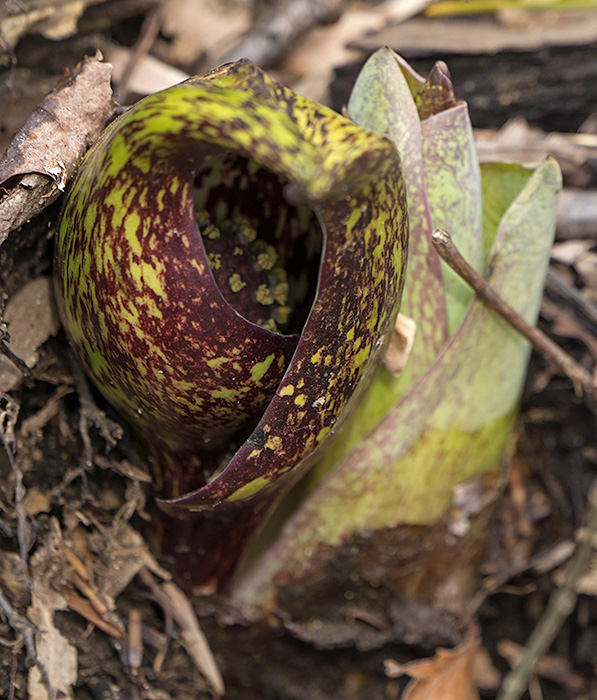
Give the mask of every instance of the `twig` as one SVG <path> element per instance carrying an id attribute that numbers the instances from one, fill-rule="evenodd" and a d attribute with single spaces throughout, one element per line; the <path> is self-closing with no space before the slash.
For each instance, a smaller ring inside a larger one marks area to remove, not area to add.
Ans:
<path id="1" fill-rule="evenodd" d="M 487 305 L 503 317 L 509 324 L 530 341 L 535 350 L 559 367 L 571 380 L 577 393 L 581 390 L 597 401 L 597 388 L 590 373 L 544 333 L 524 320 L 515 310 L 510 307 L 479 273 L 475 271 L 459 252 L 453 242 L 449 233 L 441 229 L 437 229 L 432 235 L 432 241 L 435 248 L 443 260 L 474 289 L 475 293 L 485 301 Z"/>
<path id="2" fill-rule="evenodd" d="M 146 19 L 141 28 L 139 36 L 131 51 L 117 86 L 114 93 L 114 100 L 120 104 L 124 103 L 130 91 L 129 88 L 130 79 L 141 58 L 149 52 L 155 41 L 159 33 L 162 22 L 162 8 L 158 5 Z"/>
<path id="3" fill-rule="evenodd" d="M 37 666 L 48 693 L 49 700 L 56 700 L 56 694 L 51 684 L 48 672 L 45 666 L 37 656 L 34 635 L 36 628 L 32 622 L 18 613 L 13 607 L 0 590 L 0 612 L 4 614 L 9 624 L 17 636 L 17 643 L 24 642 L 28 660 Z"/>
<path id="4" fill-rule="evenodd" d="M 17 535 L 19 544 L 22 572 L 28 579 L 27 566 L 27 556 L 33 541 L 31 529 L 29 525 L 28 516 L 24 503 L 26 492 L 23 482 L 23 474 L 15 458 L 13 450 L 14 442 L 14 429 L 18 418 L 19 406 L 9 395 L 0 392 L 0 400 L 4 403 L 4 407 L 0 409 L 0 442 L 3 446 L 15 478 L 15 508 L 17 515 Z"/>
<path id="5" fill-rule="evenodd" d="M 528 686 L 529 680 L 537 663 L 545 654 L 566 620 L 574 610 L 577 598 L 576 585 L 580 577 L 587 571 L 592 554 L 597 528 L 597 480 L 593 485 L 588 502 L 587 525 L 568 567 L 565 583 L 551 594 L 547 608 L 527 641 L 524 652 L 520 660 L 505 679 L 497 700 L 519 700 Z"/>

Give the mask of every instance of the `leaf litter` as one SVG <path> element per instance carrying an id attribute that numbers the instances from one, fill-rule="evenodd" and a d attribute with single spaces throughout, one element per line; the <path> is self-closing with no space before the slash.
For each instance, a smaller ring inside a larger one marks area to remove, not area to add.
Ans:
<path id="1" fill-rule="evenodd" d="M 385 636 L 382 645 L 352 656 L 350 637 L 341 631 L 342 644 L 322 651 L 316 624 L 309 631 L 316 654 L 281 634 L 279 621 L 256 622 L 255 610 L 231 610 L 214 599 L 195 600 L 195 612 L 168 579 L 167 562 L 156 562 L 142 533 L 149 509 L 144 486 L 150 479 L 129 435 L 99 399 L 75 377 L 60 333 L 55 337 L 51 313 L 39 317 L 39 337 L 25 334 L 23 367 L 8 359 L 16 379 L 1 407 L 1 432 L 9 469 L 0 464 L 0 531 L 3 537 L 0 564 L 0 606 L 5 624 L 1 635 L 12 636 L 18 654 L 29 659 L 30 697 L 51 697 L 53 691 L 80 698 L 85 690 L 96 698 L 108 687 L 112 697 L 205 697 L 221 689 L 221 673 L 227 677 L 228 697 L 253 697 L 248 687 L 278 688 L 278 697 L 337 697 L 338 687 L 346 690 L 345 698 L 380 697 L 430 699 L 425 671 L 443 679 L 458 697 L 478 697 L 478 686 L 495 690 L 505 671 L 499 659 L 520 660 L 525 641 L 550 590 L 557 589 L 575 543 L 589 481 L 597 463 L 593 413 L 541 358 L 534 358 L 521 421 L 516 457 L 492 532 L 479 611 L 483 639 L 496 665 L 481 684 L 474 670 L 481 640 L 468 638 L 450 650 L 428 649 L 437 655 L 429 661 L 412 660 L 399 637 Z M 4 238 L 23 225 L 60 193 L 83 150 L 114 113 L 105 66 L 96 58 L 83 65 L 101 67 L 79 95 L 79 107 L 86 110 L 80 95 L 98 100 L 78 127 L 73 143 L 64 138 L 72 123 L 43 119 L 45 133 L 32 120 L 13 149 L 10 164 L 0 167 L 4 188 L 0 206 L 0 229 Z M 595 225 L 573 230 L 569 210 L 557 235 L 574 243 L 565 253 L 556 247 L 557 273 L 564 276 L 564 293 L 543 308 L 543 326 L 561 331 L 560 340 L 587 366 L 594 367 L 595 332 L 590 320 L 595 311 Z M 540 683 L 548 682 L 552 698 L 589 698 L 596 689 L 587 669 L 596 668 L 594 561 L 578 581 L 577 638 L 566 652 L 544 656 L 537 665 Z M 556 153 L 569 183 L 586 188 L 596 146 L 593 135 L 545 134 L 526 126 L 526 147 Z M 16 251 L 14 268 L 2 281 L 12 302 L 31 280 L 49 276 L 48 263 L 18 268 L 25 256 Z M 383 684 L 383 662 L 394 648 L 400 649 L 398 667 L 413 673 L 406 696 L 393 681 Z M 504 134 L 486 131 L 479 136 L 494 156 L 516 143 Z M 22 670 L 5 674 L 14 687 L 0 686 L 7 697 L 25 697 Z M 364 624 L 386 631 L 375 610 L 354 607 L 353 614 Z M 156 59 L 165 59 L 166 53 L 161 38 L 156 45 Z M 14 318 L 28 315 L 28 303 L 22 303 Z M 40 246 L 24 251 L 33 257 L 45 254 Z M 193 665 L 211 682 L 196 681 Z M 52 98 L 60 103 L 66 93 L 58 91 Z M 20 335 L 7 324 L 11 339 Z M 202 629 L 216 657 L 206 647 Z M 327 682 L 316 670 L 329 672 Z M 51 300 L 47 289 L 42 304 Z M 573 301 L 582 294 L 583 306 Z M 510 627 L 499 620 L 514 620 Z"/>

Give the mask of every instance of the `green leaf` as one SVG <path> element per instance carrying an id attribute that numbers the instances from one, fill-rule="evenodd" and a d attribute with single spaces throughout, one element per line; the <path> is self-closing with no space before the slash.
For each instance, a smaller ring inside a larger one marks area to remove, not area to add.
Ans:
<path id="1" fill-rule="evenodd" d="M 356 80 L 347 105 L 348 114 L 357 123 L 393 139 L 402 161 L 406 182 L 410 232 L 408 267 L 401 312 L 417 321 L 417 332 L 407 366 L 398 380 L 382 366 L 339 439 L 329 446 L 324 456 L 307 478 L 311 485 L 319 483 L 334 466 L 349 453 L 431 363 L 448 338 L 448 313 L 440 259 L 432 247 L 431 236 L 434 229 L 425 178 L 423 130 L 413 95 L 425 83 L 403 59 L 387 48 L 375 52 L 365 64 Z M 467 152 L 462 164 L 457 165 L 458 173 L 451 173 L 452 164 L 437 160 L 437 178 L 445 178 L 449 183 L 453 174 L 460 175 L 460 169 L 471 166 Z M 475 189 L 463 188 L 463 201 Z M 458 145 L 465 150 L 468 131 Z M 451 200 L 451 213 L 457 210 L 455 202 Z M 467 231 L 476 224 L 466 221 Z M 460 133 L 462 129 L 460 117 L 457 125 Z M 434 129 L 432 123 L 428 128 L 432 134 Z"/>
<path id="2" fill-rule="evenodd" d="M 403 387 L 428 366 L 448 337 L 446 304 L 439 257 L 435 254 L 431 241 L 433 227 L 425 185 L 423 163 L 423 140 L 420 119 L 408 84 L 396 55 L 390 48 L 378 50 L 369 58 L 357 78 L 347 105 L 348 114 L 356 123 L 385 135 L 395 143 L 401 158 L 406 181 L 410 234 L 408 271 L 401 312 L 417 319 L 417 334 L 411 360 L 402 380 Z"/>
<path id="3" fill-rule="evenodd" d="M 328 558 L 338 546 L 357 533 L 366 533 L 403 524 L 430 525 L 443 515 L 450 505 L 453 488 L 473 475 L 488 472 L 499 472 L 515 417 L 530 350 L 528 342 L 475 297 L 459 329 L 429 369 L 374 429 L 303 503 L 287 522 L 280 537 L 240 584 L 237 595 L 242 599 L 261 602 L 269 600 L 277 572 L 282 572 L 293 581 L 308 564 L 308 556 Z M 526 170 L 527 183 L 500 220 L 489 262 L 489 282 L 530 324 L 536 322 L 555 226 L 557 194 L 561 186 L 561 175 L 556 162 L 550 158 L 534 171 Z M 509 177 L 514 171 L 514 181 L 520 182 L 522 169 L 490 169 L 494 185 L 510 187 Z"/>
<path id="4" fill-rule="evenodd" d="M 382 49 L 372 56 L 359 74 L 348 103 L 348 112 L 355 121 L 386 135 L 395 142 L 401 156 L 405 172 L 411 232 L 407 276 L 401 312 L 415 320 L 418 329 L 406 368 L 398 380 L 382 367 L 338 440 L 331 444 L 322 459 L 307 477 L 305 488 L 313 488 L 359 443 L 433 361 L 447 339 L 448 329 L 452 334 L 460 322 L 472 297 L 472 290 L 442 262 L 430 244 L 431 232 L 439 226 L 454 233 L 454 240 L 472 266 L 481 271 L 483 266 L 481 177 L 468 110 L 465 103 L 446 109 L 442 100 L 433 103 L 434 85 L 426 83 L 402 59 L 389 49 Z M 444 110 L 421 122 L 412 92 L 418 93 L 423 85 L 426 90 L 426 105 Z M 452 91 L 447 68 L 442 64 L 431 73 L 441 85 L 441 98 Z"/>
<path id="5" fill-rule="evenodd" d="M 440 112 L 422 121 L 423 160 L 426 190 L 434 229 L 442 228 L 451 233 L 454 242 L 465 259 L 479 272 L 483 271 L 482 207 L 481 176 L 471 123 L 469 118 L 467 105 L 461 102 L 454 107 Z M 447 306 L 449 334 L 453 334 L 461 321 L 473 295 L 472 289 L 442 260 L 442 268 Z"/>

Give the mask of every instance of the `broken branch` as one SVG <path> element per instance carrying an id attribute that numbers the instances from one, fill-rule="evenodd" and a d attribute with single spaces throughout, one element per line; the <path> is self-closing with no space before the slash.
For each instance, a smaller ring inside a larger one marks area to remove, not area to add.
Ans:
<path id="1" fill-rule="evenodd" d="M 432 235 L 432 242 L 440 257 L 459 275 L 470 285 L 478 296 L 493 310 L 501 316 L 530 342 L 534 349 L 564 372 L 572 382 L 576 392 L 582 391 L 597 400 L 597 388 L 590 373 L 544 333 L 540 330 L 526 321 L 513 309 L 504 300 L 488 283 L 462 256 L 453 242 L 449 233 L 442 229 L 437 229 Z"/>

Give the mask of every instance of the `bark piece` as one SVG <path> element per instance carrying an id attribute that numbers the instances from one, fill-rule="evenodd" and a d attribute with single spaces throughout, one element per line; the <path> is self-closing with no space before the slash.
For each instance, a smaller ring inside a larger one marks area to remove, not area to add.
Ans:
<path id="1" fill-rule="evenodd" d="M 111 98 L 110 76 L 111 65 L 103 62 L 99 52 L 95 57 L 87 58 L 62 80 L 34 111 L 12 141 L 0 163 L 0 183 L 3 193 L 0 203 L 0 245 L 7 238 L 11 230 L 20 226 L 38 213 L 62 192 L 88 146 L 94 142 L 114 113 L 115 105 Z"/>

